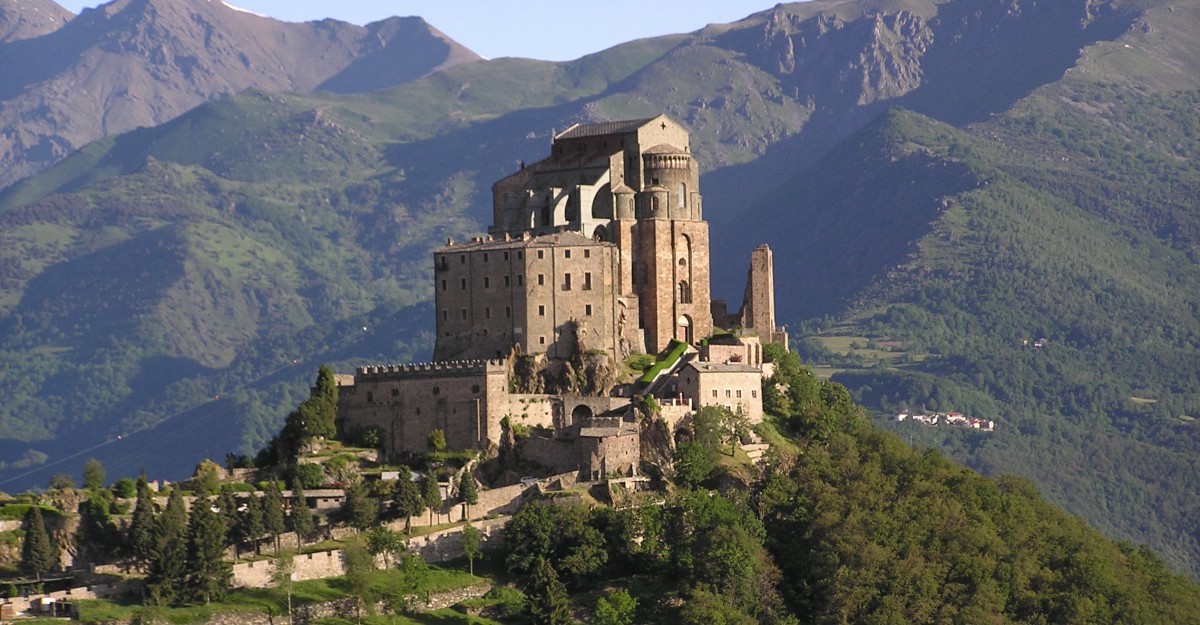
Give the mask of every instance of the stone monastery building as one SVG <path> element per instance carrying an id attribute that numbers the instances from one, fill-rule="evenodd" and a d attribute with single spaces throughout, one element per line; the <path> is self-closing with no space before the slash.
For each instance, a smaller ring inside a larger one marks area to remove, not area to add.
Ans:
<path id="1" fill-rule="evenodd" d="M 493 184 L 493 223 L 487 235 L 465 242 L 449 242 L 434 252 L 436 339 L 433 364 L 360 367 L 351 382 L 344 375 L 338 414 L 341 428 L 377 428 L 390 456 L 423 452 L 431 430 L 443 429 L 450 448 L 483 448 L 500 443 L 504 418 L 554 430 L 559 443 L 574 443 L 573 451 L 546 454 L 546 464 L 578 465 L 587 472 L 636 471 L 637 430 L 629 397 L 653 393 L 677 422 L 707 402 L 745 409 L 753 421 L 761 420 L 761 342 L 787 340 L 775 326 L 771 252 L 765 245 L 754 251 L 743 308 L 729 315 L 723 302 L 711 302 L 709 282 L 709 234 L 688 132 L 662 114 L 653 118 L 572 126 L 554 137 L 550 155 Z M 649 384 L 618 386 L 600 396 L 513 392 L 514 358 L 533 358 L 552 370 L 581 353 L 604 354 L 617 368 L 632 353 L 658 353 L 680 343 L 696 346 L 703 340 L 704 354 L 692 348 L 663 376 Z M 634 452 L 606 440 L 600 434 L 631 438 Z M 711 342 L 715 322 L 721 328 L 741 330 Z"/>

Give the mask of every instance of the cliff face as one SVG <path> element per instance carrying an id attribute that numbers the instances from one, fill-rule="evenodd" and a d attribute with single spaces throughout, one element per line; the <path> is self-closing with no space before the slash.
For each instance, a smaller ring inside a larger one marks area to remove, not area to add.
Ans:
<path id="1" fill-rule="evenodd" d="M 0 27 L 28 33 L 0 47 L 0 64 L 6 68 L 0 87 L 0 188 L 45 168 L 89 141 L 136 128 L 161 124 L 206 101 L 250 88 L 301 93 L 320 88 L 344 92 L 374 90 L 406 82 L 435 70 L 480 58 L 416 18 L 393 18 L 364 28 L 332 20 L 304 23 L 286 23 L 231 8 L 223 3 L 204 0 L 119 0 L 86 11 L 57 29 L 43 28 L 45 35 L 18 26 L 50 9 L 32 10 L 21 0 L 15 22 L 4 12 Z"/>

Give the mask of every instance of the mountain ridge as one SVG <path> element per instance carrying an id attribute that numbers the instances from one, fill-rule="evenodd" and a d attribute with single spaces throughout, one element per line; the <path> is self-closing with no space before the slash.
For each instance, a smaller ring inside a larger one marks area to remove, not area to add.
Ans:
<path id="1" fill-rule="evenodd" d="M 0 122 L 7 130 L 0 138 L 0 186 L 6 186 L 57 161 L 91 140 L 167 121 L 205 101 L 253 87 L 278 91 L 311 91 L 327 83 L 344 92 L 371 90 L 394 85 L 455 64 L 474 61 L 480 58 L 418 18 L 394 18 L 363 27 L 332 20 L 302 23 L 281 22 L 204 0 L 116 0 L 83 12 L 60 28 L 40 36 L 0 45 L 0 62 L 15 69 L 0 80 Z M 367 71 L 386 64 L 389 72 Z"/>

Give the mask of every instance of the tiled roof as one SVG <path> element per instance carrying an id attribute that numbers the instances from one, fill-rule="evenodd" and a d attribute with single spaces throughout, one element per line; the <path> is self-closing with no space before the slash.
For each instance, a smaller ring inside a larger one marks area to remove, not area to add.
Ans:
<path id="1" fill-rule="evenodd" d="M 556 135 L 554 139 L 568 139 L 626 133 L 631 132 L 656 118 L 646 118 L 644 119 L 628 120 L 587 124 L 577 124 Z"/>

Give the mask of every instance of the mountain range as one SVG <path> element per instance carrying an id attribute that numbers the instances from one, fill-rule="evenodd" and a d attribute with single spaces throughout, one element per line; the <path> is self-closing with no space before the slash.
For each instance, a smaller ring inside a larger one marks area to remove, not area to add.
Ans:
<path id="1" fill-rule="evenodd" d="M 390 76 L 378 69 L 407 54 L 366 33 L 401 32 L 396 20 L 361 28 L 331 22 L 286 26 L 205 2 L 120 1 L 89 11 L 42 35 L 0 45 L 0 58 L 33 60 L 35 45 L 123 14 L 164 29 L 142 41 L 197 41 L 196 16 L 245 21 L 246 30 L 221 27 L 228 42 L 236 36 L 292 41 L 318 31 L 338 41 L 327 67 L 251 84 L 264 58 L 291 58 L 265 44 L 249 66 L 220 56 L 221 44 L 190 66 L 150 51 L 131 54 L 147 84 L 191 85 L 183 67 L 194 75 L 243 77 L 208 89 L 160 120 L 119 135 L 93 122 L 96 141 L 55 139 L 36 125 L 48 108 L 31 108 L 29 124 L 5 119 L 31 145 L 43 141 L 61 148 L 20 162 L 26 174 L 60 161 L 0 192 L 0 457 L 8 458 L 4 486 L 42 482 L 94 454 L 118 473 L 185 474 L 204 455 L 252 452 L 276 431 L 323 361 L 339 366 L 426 358 L 430 347 L 428 251 L 444 239 L 483 232 L 490 215 L 489 183 L 542 156 L 552 134 L 574 123 L 667 114 L 687 125 L 704 175 L 705 215 L 712 225 L 714 290 L 736 299 L 749 250 L 765 240 L 775 249 L 778 309 L 806 359 L 874 409 L 882 424 L 984 472 L 1031 477 L 1052 500 L 1115 537 L 1154 546 L 1176 569 L 1200 576 L 1200 8 L 1163 0 L 817 0 L 765 9 L 733 24 L 626 44 L 564 64 L 520 59 L 460 62 L 476 58 L 418 24 L 451 50 Z M 960 411 L 998 421 L 994 435 L 887 423 L 899 411 Z M 3 115 L 82 65 L 22 65 L 27 78 L 3 86 Z M 117 42 L 135 40 L 94 34 L 73 60 L 104 54 Z M 310 63 L 311 49 L 287 48 Z"/>
<path id="2" fill-rule="evenodd" d="M 251 88 L 295 92 L 313 91 L 356 92 L 392 87 L 445 67 L 481 59 L 417 17 L 392 18 L 362 27 L 334 20 L 300 23 L 278 21 L 207 0 L 116 0 L 74 16 L 49 0 L 15 0 L 0 8 L 0 61 L 6 69 L 0 85 L 0 186 L 38 172 L 93 140 L 168 121 L 202 103 Z"/>

